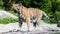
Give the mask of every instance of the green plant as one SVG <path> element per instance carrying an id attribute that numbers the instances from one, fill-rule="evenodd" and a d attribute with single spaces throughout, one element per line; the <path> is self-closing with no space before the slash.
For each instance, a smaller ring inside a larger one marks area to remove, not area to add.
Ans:
<path id="1" fill-rule="evenodd" d="M 18 22 L 18 19 L 16 18 L 2 18 L 4 19 L 0 19 L 0 24 L 6 24 L 11 23 Z"/>

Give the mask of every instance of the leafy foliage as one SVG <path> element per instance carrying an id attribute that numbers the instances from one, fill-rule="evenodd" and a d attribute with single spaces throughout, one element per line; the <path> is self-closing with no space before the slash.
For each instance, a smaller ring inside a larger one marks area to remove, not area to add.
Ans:
<path id="1" fill-rule="evenodd" d="M 16 17 L 15 19 L 11 18 L 2 18 L 4 19 L 0 19 L 0 24 L 6 24 L 11 23 L 18 22 L 18 19 Z"/>

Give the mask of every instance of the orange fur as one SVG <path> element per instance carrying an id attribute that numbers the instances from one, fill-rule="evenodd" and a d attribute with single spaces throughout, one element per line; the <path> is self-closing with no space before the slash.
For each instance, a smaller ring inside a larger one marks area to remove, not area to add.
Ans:
<path id="1" fill-rule="evenodd" d="M 39 26 L 40 24 L 41 19 L 42 17 L 42 13 L 45 13 L 41 10 L 36 8 L 27 8 L 22 5 L 19 6 L 21 12 L 22 12 L 26 19 L 27 27 L 28 25 L 28 29 L 29 31 L 30 23 L 30 17 L 36 16 L 38 24 Z M 16 7 L 20 4 L 13 4 L 13 8 L 16 9 Z M 47 17 L 48 17 L 48 16 L 47 15 Z"/>

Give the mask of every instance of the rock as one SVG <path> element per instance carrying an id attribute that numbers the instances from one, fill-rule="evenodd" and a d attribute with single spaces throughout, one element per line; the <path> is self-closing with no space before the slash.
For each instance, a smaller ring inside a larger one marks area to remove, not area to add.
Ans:
<path id="1" fill-rule="evenodd" d="M 0 10 L 0 18 L 8 18 L 6 17 L 13 18 L 17 18 L 19 17 L 15 16 L 7 11 L 3 10 Z"/>
<path id="2" fill-rule="evenodd" d="M 28 29 L 27 26 L 27 24 L 25 23 L 23 23 L 21 28 L 19 27 L 18 22 L 14 23 L 4 24 L 0 24 L 0 32 L 2 32 L 5 34 L 12 34 L 10 33 L 15 34 L 16 33 L 17 34 L 21 33 L 22 34 L 26 34 Z M 59 30 L 60 32 L 60 28 L 57 27 L 57 24 L 49 24 L 45 23 L 42 21 L 41 20 L 42 24 L 41 22 L 40 27 L 36 26 L 38 27 L 34 28 L 32 22 L 30 25 L 30 33 L 34 34 L 36 33 L 40 34 L 41 32 L 42 34 L 50 31 L 55 31 Z M 5 31 L 6 33 L 4 33 Z"/>

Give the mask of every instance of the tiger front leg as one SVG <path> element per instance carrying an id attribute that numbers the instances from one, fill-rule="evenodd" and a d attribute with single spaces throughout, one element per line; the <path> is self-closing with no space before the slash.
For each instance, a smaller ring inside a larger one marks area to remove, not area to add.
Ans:
<path id="1" fill-rule="evenodd" d="M 27 28 L 28 26 L 28 31 L 30 31 L 30 18 L 26 18 Z"/>
<path id="2" fill-rule="evenodd" d="M 19 26 L 21 29 L 23 21 L 21 19 L 19 22 Z"/>
<path id="3" fill-rule="evenodd" d="M 22 25 L 23 21 L 21 17 L 20 18 L 20 14 L 18 14 L 18 16 L 19 22 L 18 20 L 20 29 L 21 30 Z"/>

